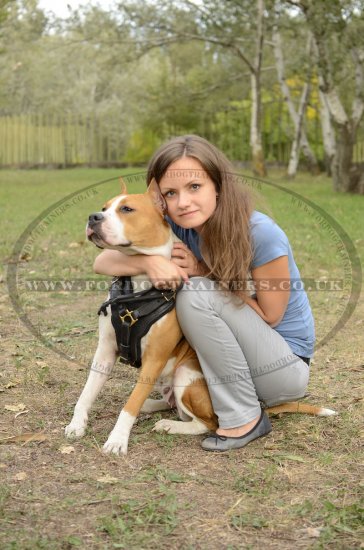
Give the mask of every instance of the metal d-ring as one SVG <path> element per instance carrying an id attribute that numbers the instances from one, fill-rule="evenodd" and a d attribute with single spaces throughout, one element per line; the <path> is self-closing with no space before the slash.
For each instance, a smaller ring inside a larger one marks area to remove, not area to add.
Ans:
<path id="1" fill-rule="evenodd" d="M 127 308 L 126 310 L 126 314 L 122 316 L 120 314 L 119 316 L 123 324 L 126 318 L 129 318 L 130 320 L 130 325 L 128 326 L 133 326 L 138 320 L 139 319 L 135 319 L 132 314 L 135 312 L 133 311 L 129 311 Z"/>

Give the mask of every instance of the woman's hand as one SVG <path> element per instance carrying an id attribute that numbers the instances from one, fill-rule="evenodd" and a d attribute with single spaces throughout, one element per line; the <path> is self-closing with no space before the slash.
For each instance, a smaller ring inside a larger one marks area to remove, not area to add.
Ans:
<path id="1" fill-rule="evenodd" d="M 166 288 L 175 290 L 180 286 L 181 282 L 188 282 L 189 279 L 187 271 L 174 262 L 167 259 L 161 256 L 145 256 L 144 259 L 146 269 L 146 273 L 155 288 Z"/>
<path id="2" fill-rule="evenodd" d="M 184 243 L 180 242 L 176 242 L 173 247 L 172 254 L 172 261 L 177 267 L 181 268 L 187 272 L 189 276 L 203 275 L 202 274 L 200 263 L 188 247 Z"/>

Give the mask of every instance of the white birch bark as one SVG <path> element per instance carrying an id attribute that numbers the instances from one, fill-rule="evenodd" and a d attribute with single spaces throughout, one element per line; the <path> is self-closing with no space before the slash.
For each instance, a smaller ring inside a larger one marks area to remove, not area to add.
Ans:
<path id="1" fill-rule="evenodd" d="M 273 45 L 278 79 L 283 97 L 286 102 L 290 116 L 294 126 L 294 137 L 291 149 L 290 159 L 287 173 L 289 177 L 295 177 L 298 167 L 300 148 L 301 148 L 309 164 L 311 171 L 315 172 L 319 171 L 316 157 L 309 144 L 306 133 L 304 128 L 303 119 L 306 111 L 310 88 L 307 82 L 303 88 L 300 103 L 299 112 L 297 113 L 292 99 L 289 87 L 286 82 L 285 75 L 285 67 L 282 46 L 281 36 L 277 26 L 273 27 Z M 307 46 L 308 54 L 310 54 L 312 39 L 310 35 Z"/>
<path id="2" fill-rule="evenodd" d="M 301 145 L 300 141 L 302 138 L 302 134 L 305 133 L 303 128 L 304 116 L 306 111 L 307 105 L 310 89 L 310 85 L 307 83 L 305 83 L 302 91 L 299 109 L 297 117 L 297 124 L 295 128 L 295 133 L 293 143 L 292 142 L 291 154 L 287 172 L 288 177 L 292 178 L 296 175 L 298 167 L 299 162 L 300 146 Z"/>
<path id="3" fill-rule="evenodd" d="M 256 43 L 256 51 L 255 55 L 254 66 L 251 71 L 251 82 L 252 104 L 251 118 L 250 137 L 250 142 L 252 150 L 253 166 L 253 170 L 255 174 L 262 176 L 266 176 L 266 169 L 265 165 L 262 145 L 261 126 L 261 88 L 260 77 L 262 64 L 264 37 L 263 18 L 264 20 L 264 0 L 257 0 L 257 20 Z"/>
<path id="4" fill-rule="evenodd" d="M 336 143 L 335 132 L 331 122 L 330 111 L 327 103 L 326 98 L 320 88 L 319 90 L 320 112 L 320 119 L 322 134 L 325 156 L 326 158 L 327 170 L 331 176 L 332 172 L 332 163 L 334 158 L 336 154 Z"/>
<path id="5" fill-rule="evenodd" d="M 347 113 L 339 96 L 338 90 L 333 80 L 326 47 L 321 41 L 321 36 L 315 34 L 316 49 L 317 55 L 322 61 L 318 64 L 320 80 L 320 89 L 322 96 L 322 104 L 327 106 L 331 118 L 335 123 L 338 138 L 336 144 L 334 155 L 331 160 L 331 168 L 334 190 L 348 192 L 364 193 L 364 177 L 361 169 L 353 166 L 353 153 L 359 124 L 363 115 L 364 109 L 363 93 L 364 85 L 364 73 L 363 69 L 364 59 L 364 52 L 353 49 L 351 53 L 355 64 L 355 96 L 353 100 L 351 118 Z M 329 139 L 329 133 L 326 137 Z"/>

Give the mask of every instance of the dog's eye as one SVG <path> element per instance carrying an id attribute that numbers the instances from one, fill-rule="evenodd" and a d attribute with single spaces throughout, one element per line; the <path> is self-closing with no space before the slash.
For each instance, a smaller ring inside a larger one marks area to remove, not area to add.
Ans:
<path id="1" fill-rule="evenodd" d="M 120 211 L 123 213 L 129 213 L 134 211 L 134 209 L 129 207 L 125 205 L 120 207 Z"/>
<path id="2" fill-rule="evenodd" d="M 103 212 L 106 211 L 106 207 L 104 207 L 100 210 Z"/>

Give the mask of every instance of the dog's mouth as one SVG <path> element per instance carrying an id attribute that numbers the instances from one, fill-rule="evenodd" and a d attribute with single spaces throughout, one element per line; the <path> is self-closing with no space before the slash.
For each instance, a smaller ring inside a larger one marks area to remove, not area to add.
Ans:
<path id="1" fill-rule="evenodd" d="M 97 247 L 102 249 L 107 248 L 116 249 L 121 247 L 124 248 L 130 247 L 132 244 L 131 240 L 126 242 L 114 245 L 112 245 L 106 242 L 100 234 L 99 234 L 93 229 L 89 226 L 87 226 L 86 231 L 86 236 L 89 241 L 93 242 Z"/>
<path id="2" fill-rule="evenodd" d="M 86 235 L 87 239 L 97 246 L 98 248 L 103 249 L 105 248 L 106 244 L 103 240 L 101 236 L 96 232 L 88 225 L 86 228 Z"/>
<path id="3" fill-rule="evenodd" d="M 88 240 L 92 242 L 96 246 L 101 249 L 105 249 L 105 245 L 98 235 L 95 233 L 93 233 L 87 236 Z"/>
<path id="4" fill-rule="evenodd" d="M 88 240 L 92 240 L 93 236 L 96 235 L 95 231 L 88 226 L 87 225 L 86 232 L 86 238 L 87 236 Z"/>

